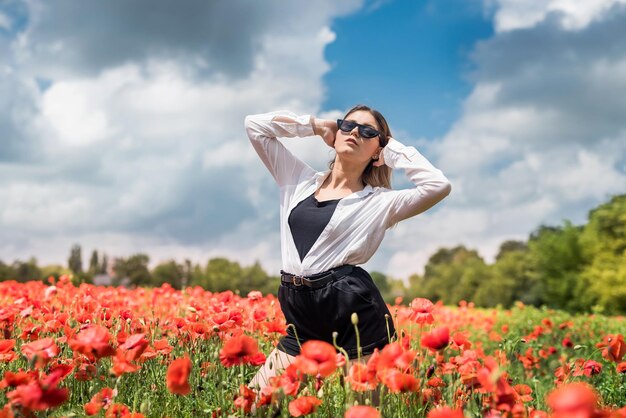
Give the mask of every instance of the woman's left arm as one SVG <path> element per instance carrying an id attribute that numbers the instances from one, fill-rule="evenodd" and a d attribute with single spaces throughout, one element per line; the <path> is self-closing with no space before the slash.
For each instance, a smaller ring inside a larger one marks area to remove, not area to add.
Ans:
<path id="1" fill-rule="evenodd" d="M 376 165 L 385 164 L 394 169 L 404 169 L 406 174 L 415 187 L 410 189 L 396 190 L 391 190 L 385 194 L 390 200 L 387 221 L 387 228 L 402 220 L 412 217 L 429 209 L 448 195 L 451 190 L 451 184 L 442 171 L 436 168 L 415 148 L 411 146 L 406 146 L 391 137 L 382 152 L 383 161 Z"/>

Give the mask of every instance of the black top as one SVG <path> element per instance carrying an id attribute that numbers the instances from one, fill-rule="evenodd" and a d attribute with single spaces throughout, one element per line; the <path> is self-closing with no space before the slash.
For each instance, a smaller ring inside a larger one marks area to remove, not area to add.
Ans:
<path id="1" fill-rule="evenodd" d="M 302 261 L 324 229 L 330 220 L 340 199 L 318 202 L 314 193 L 299 203 L 290 213 L 288 220 L 294 242 L 301 260 Z"/>

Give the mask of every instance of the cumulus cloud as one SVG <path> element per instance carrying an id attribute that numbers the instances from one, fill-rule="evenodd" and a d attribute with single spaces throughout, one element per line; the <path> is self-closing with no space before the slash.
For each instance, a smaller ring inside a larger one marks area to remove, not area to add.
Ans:
<path id="1" fill-rule="evenodd" d="M 577 2 L 571 1 L 511 2 L 504 0 L 495 2 L 494 24 L 499 29 L 493 37 L 479 43 L 471 55 L 476 67 L 470 78 L 476 84 L 464 104 L 463 113 L 444 137 L 426 145 L 428 155 L 433 155 L 452 182 L 452 192 L 439 212 L 429 213 L 415 219 L 412 234 L 396 232 L 393 240 L 404 249 L 390 259 L 394 271 L 410 273 L 410 266 L 403 264 L 412 258 L 421 262 L 433 251 L 419 243 L 420 236 L 433 237 L 438 243 L 463 244 L 476 249 L 491 263 L 500 245 L 506 239 L 526 239 L 530 231 L 542 224 L 560 224 L 565 219 L 584 224 L 589 209 L 605 201 L 613 194 L 623 193 L 626 185 L 626 100 L 616 92 L 626 89 L 626 49 L 622 40 L 626 35 L 626 4 L 618 1 Z"/>
<path id="2" fill-rule="evenodd" d="M 494 25 L 498 32 L 502 32 L 531 27 L 546 19 L 553 19 L 565 30 L 576 30 L 586 27 L 590 22 L 601 20 L 609 14 L 612 7 L 616 4 L 625 4 L 625 0 L 588 0 L 584 1 L 574 0 L 484 0 L 487 8 L 495 8 Z"/>
<path id="3" fill-rule="evenodd" d="M 359 9 L 360 1 L 298 5 L 279 2 L 190 2 L 182 6 L 164 2 L 58 3 L 53 7 L 35 0 L 28 2 L 27 24 L 4 44 L 11 53 L 0 82 L 0 118 L 3 140 L 0 152 L 0 251 L 4 260 L 37 255 L 41 262 L 64 262 L 72 242 L 81 242 L 84 248 L 99 248 L 114 256 L 140 251 L 153 255 L 153 262 L 178 255 L 198 260 L 222 254 L 248 263 L 258 259 L 275 269 L 280 263 L 277 190 L 250 146 L 243 127 L 244 115 L 284 108 L 303 113 L 318 112 L 324 93 L 321 77 L 329 68 L 323 57 L 324 47 L 335 38 L 329 27 L 332 18 Z M 320 138 L 286 142 L 295 153 L 320 155 L 310 162 L 320 166 L 328 154 Z"/>

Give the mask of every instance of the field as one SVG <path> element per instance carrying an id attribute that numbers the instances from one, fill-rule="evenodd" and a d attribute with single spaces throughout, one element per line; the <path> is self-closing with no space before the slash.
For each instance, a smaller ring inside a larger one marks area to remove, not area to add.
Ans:
<path id="1" fill-rule="evenodd" d="M 626 331 L 625 318 L 594 315 L 572 316 L 563 312 L 518 305 L 510 310 L 483 310 L 463 301 L 454 308 L 424 300 L 398 301 L 389 308 L 401 337 L 373 356 L 367 364 L 353 364 L 346 374 L 343 367 L 344 357 L 327 344 L 307 343 L 302 355 L 259 396 L 245 387 L 286 328 L 276 297 L 255 292 L 240 296 L 232 292 L 212 293 L 197 287 L 177 291 L 168 286 L 131 289 L 72 284 L 65 275 L 56 282 L 0 282 L 0 406 L 0 417 L 21 416 L 74 416 L 139 417 L 228 416 L 397 417 L 544 417 L 626 417 L 626 345 L 622 337 Z M 367 406 L 376 392 L 380 398 L 380 406 Z"/>

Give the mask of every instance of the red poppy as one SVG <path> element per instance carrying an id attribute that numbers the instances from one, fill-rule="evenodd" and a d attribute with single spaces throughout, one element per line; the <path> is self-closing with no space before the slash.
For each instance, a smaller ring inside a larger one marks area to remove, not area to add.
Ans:
<path id="1" fill-rule="evenodd" d="M 265 356 L 259 352 L 257 341 L 255 339 L 245 335 L 241 335 L 230 338 L 224 345 L 220 353 L 220 360 L 223 365 L 227 367 L 243 364 L 252 364 L 254 365 L 263 364 L 265 360 Z"/>
<path id="2" fill-rule="evenodd" d="M 95 415 L 104 408 L 106 411 L 114 398 L 117 394 L 117 389 L 105 388 L 92 397 L 89 403 L 85 404 L 84 407 L 85 413 L 88 415 Z"/>
<path id="3" fill-rule="evenodd" d="M 289 403 L 288 409 L 290 413 L 293 417 L 297 417 L 307 415 L 313 413 L 322 402 L 323 401 L 315 397 L 309 396 L 304 396 L 298 398 L 294 400 Z"/>
<path id="4" fill-rule="evenodd" d="M 447 406 L 443 406 L 430 410 L 428 414 L 427 413 L 427 418 L 464 418 L 462 409 L 453 409 Z"/>
<path id="5" fill-rule="evenodd" d="M 126 358 L 129 360 L 137 360 L 149 345 L 149 341 L 145 337 L 144 333 L 130 335 L 123 344 L 118 348 L 126 351 Z"/>
<path id="6" fill-rule="evenodd" d="M 295 363 L 291 363 L 285 370 L 278 378 L 278 381 L 276 386 L 281 387 L 285 394 L 291 396 L 295 396 L 297 393 L 300 386 L 300 382 L 304 380 L 305 376 L 300 373 Z"/>
<path id="7" fill-rule="evenodd" d="M 13 350 L 15 346 L 15 339 L 9 339 L 7 340 L 0 340 L 0 362 L 11 362 L 17 358 L 17 354 Z"/>
<path id="8" fill-rule="evenodd" d="M 416 298 L 410 303 L 411 312 L 408 317 L 413 321 L 420 324 L 430 324 L 434 322 L 434 318 L 431 312 L 433 311 L 434 305 L 430 300 L 422 298 Z"/>
<path id="9" fill-rule="evenodd" d="M 380 379 L 383 384 L 388 387 L 391 393 L 408 392 L 416 392 L 419 388 L 419 380 L 412 375 L 407 373 L 404 373 L 396 369 L 388 369 L 379 374 Z"/>
<path id="10" fill-rule="evenodd" d="M 6 371 L 3 380 L 0 381 L 0 389 L 3 389 L 7 387 L 16 387 L 22 385 L 27 384 L 34 380 L 36 380 L 38 376 L 38 372 L 34 371 L 30 371 L 26 372 L 21 369 L 17 372 Z"/>
<path id="11" fill-rule="evenodd" d="M 445 327 L 434 328 L 431 332 L 423 334 L 421 338 L 421 343 L 422 347 L 426 347 L 433 351 L 437 351 L 442 349 L 446 347 L 449 343 L 449 328 Z"/>
<path id="12" fill-rule="evenodd" d="M 373 355 L 368 363 L 368 367 L 375 367 L 378 372 L 390 368 L 395 368 L 403 372 L 409 371 L 416 357 L 416 353 L 411 350 L 405 350 L 399 343 L 395 342 L 386 345 L 378 356 Z"/>
<path id="13" fill-rule="evenodd" d="M 53 338 L 44 338 L 27 344 L 23 344 L 21 347 L 21 352 L 26 356 L 29 361 L 34 361 L 37 368 L 42 368 L 54 357 L 58 355 L 60 351 Z"/>
<path id="14" fill-rule="evenodd" d="M 352 389 L 359 392 L 367 390 L 371 390 L 375 389 L 377 385 L 375 372 L 368 371 L 367 365 L 359 362 L 355 362 L 351 367 L 348 376 L 344 379 L 349 382 Z"/>
<path id="15" fill-rule="evenodd" d="M 602 364 L 592 360 L 577 359 L 575 363 L 575 370 L 573 373 L 574 376 L 580 376 L 584 375 L 588 377 L 601 373 L 602 369 Z"/>
<path id="16" fill-rule="evenodd" d="M 357 405 L 353 406 L 346 411 L 344 418 L 380 418 L 381 416 L 380 412 L 376 409 L 369 406 Z"/>
<path id="17" fill-rule="evenodd" d="M 166 378 L 168 390 L 172 393 L 176 394 L 185 395 L 189 394 L 191 390 L 188 379 L 191 371 L 192 364 L 188 356 L 172 361 L 167 370 Z"/>
<path id="18" fill-rule="evenodd" d="M 604 348 L 602 352 L 602 356 L 606 359 L 610 361 L 616 362 L 620 362 L 626 353 L 626 344 L 623 335 L 619 334 L 616 335 L 610 334 L 600 343 L 595 345 L 600 348 Z"/>
<path id="19" fill-rule="evenodd" d="M 246 413 L 250 413 L 256 397 L 256 393 L 248 387 L 244 385 L 240 385 L 240 391 L 239 389 L 240 396 L 236 398 L 234 402 L 234 406 L 238 409 L 242 409 Z"/>
<path id="20" fill-rule="evenodd" d="M 44 375 L 42 379 L 38 380 L 34 380 L 27 384 L 20 385 L 13 391 L 6 394 L 11 405 L 19 405 L 25 412 L 29 411 L 42 410 L 56 407 L 62 404 L 69 398 L 68 388 L 57 388 L 57 386 L 72 370 L 72 366 L 61 365 L 52 369 L 48 375 Z"/>
<path id="21" fill-rule="evenodd" d="M 116 376 L 120 376 L 126 373 L 131 373 L 136 372 L 140 368 L 138 365 L 131 363 L 128 357 L 128 353 L 120 349 L 116 350 L 116 354 L 113 358 L 112 362 L 112 366 L 109 371 Z M 132 351 L 131 354 L 132 357 Z"/>
<path id="22" fill-rule="evenodd" d="M 316 376 L 319 374 L 323 377 L 327 377 L 335 371 L 337 367 L 336 356 L 336 350 L 332 345 L 323 341 L 311 340 L 303 343 L 301 350 L 301 354 L 296 357 L 294 363 L 299 370 L 308 375 Z"/>
<path id="23" fill-rule="evenodd" d="M 578 382 L 560 386 L 549 394 L 547 398 L 547 403 L 553 411 L 553 418 L 563 418 L 574 417 L 589 418 L 593 417 L 598 404 L 598 396 L 592 387 L 585 383 Z"/>
<path id="24" fill-rule="evenodd" d="M 73 351 L 81 353 L 86 355 L 95 357 L 97 359 L 113 355 L 115 352 L 114 348 L 110 345 L 111 336 L 106 328 L 97 325 L 93 325 L 77 334 L 74 338 L 70 339 L 68 342 Z"/>
<path id="25" fill-rule="evenodd" d="M 107 410 L 106 415 L 105 413 L 105 418 L 119 418 L 126 417 L 130 414 L 130 410 L 126 405 L 118 403 L 111 405 Z"/>
<path id="26" fill-rule="evenodd" d="M 626 373 L 626 361 L 619 363 L 616 367 L 616 369 L 618 373 Z"/>

